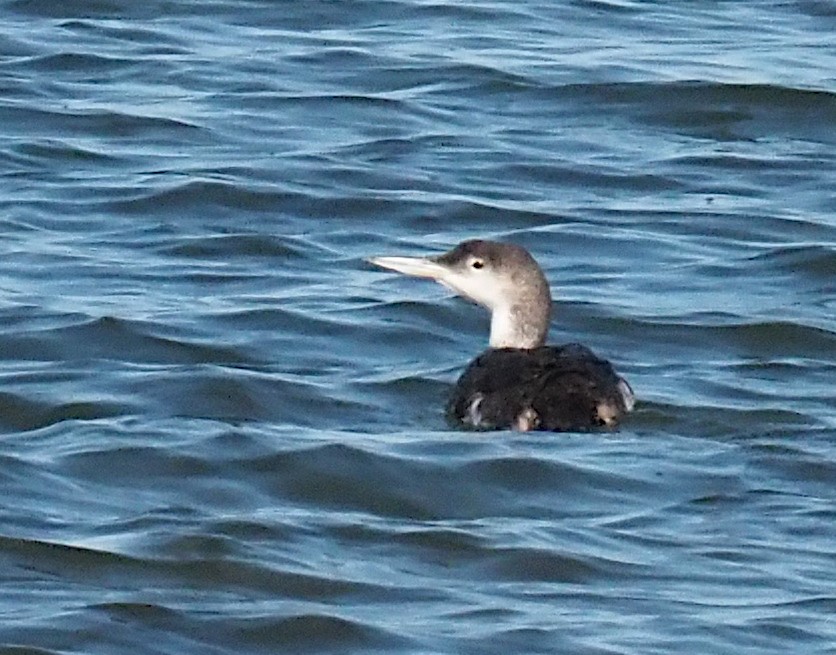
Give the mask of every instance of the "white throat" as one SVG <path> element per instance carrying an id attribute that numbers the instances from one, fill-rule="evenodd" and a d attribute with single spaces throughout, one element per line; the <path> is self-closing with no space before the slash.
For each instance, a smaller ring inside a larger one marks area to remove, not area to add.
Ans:
<path id="1" fill-rule="evenodd" d="M 493 308 L 491 315 L 491 324 L 489 345 L 493 348 L 509 348 L 532 349 L 543 345 L 546 337 L 545 330 L 542 326 L 527 321 L 520 306 L 501 306 Z"/>

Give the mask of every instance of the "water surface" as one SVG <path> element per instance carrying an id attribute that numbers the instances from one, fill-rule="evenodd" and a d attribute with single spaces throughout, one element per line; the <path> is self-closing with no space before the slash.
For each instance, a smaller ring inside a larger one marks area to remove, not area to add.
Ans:
<path id="1" fill-rule="evenodd" d="M 836 149 L 836 15 L 830 3 L 476 2 L 466 6 L 418 0 L 347 2 L 106 2 L 0 2 L 0 371 L 0 653 L 233 653 L 264 652 L 511 653 L 832 653 L 836 642 L 836 392 Z M 508 240 L 530 248 L 546 270 L 557 301 L 552 340 L 581 341 L 612 360 L 638 393 L 638 409 L 618 433 L 554 435 L 450 432 L 443 419 L 444 394 L 464 365 L 487 344 L 487 315 L 433 285 L 388 274 L 363 263 L 367 255 L 436 253 L 472 236 Z"/>

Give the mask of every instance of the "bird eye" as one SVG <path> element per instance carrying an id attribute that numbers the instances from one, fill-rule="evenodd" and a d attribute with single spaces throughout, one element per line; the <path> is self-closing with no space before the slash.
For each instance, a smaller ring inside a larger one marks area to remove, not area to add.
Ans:
<path id="1" fill-rule="evenodd" d="M 476 259 L 472 260 L 471 265 L 474 269 L 481 269 L 485 266 L 483 260 L 479 259 Z"/>

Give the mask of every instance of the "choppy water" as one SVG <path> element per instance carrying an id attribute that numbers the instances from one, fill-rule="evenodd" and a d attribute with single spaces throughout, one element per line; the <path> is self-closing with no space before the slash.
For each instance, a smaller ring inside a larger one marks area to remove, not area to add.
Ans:
<path id="1" fill-rule="evenodd" d="M 5 1 L 0 7 L 0 653 L 194 653 L 305 652 L 470 653 L 836 653 L 836 45 L 836 11 L 830 2 L 429 2 L 424 0 L 275 2 Z M 445 390 L 487 339 L 487 316 L 433 285 L 389 275 L 362 263 L 366 255 L 430 253 L 474 236 L 507 239 L 529 247 L 543 264 L 559 301 L 552 338 L 582 341 L 613 360 L 641 399 L 636 414 L 619 432 L 596 435 L 449 432 L 441 416 Z"/>

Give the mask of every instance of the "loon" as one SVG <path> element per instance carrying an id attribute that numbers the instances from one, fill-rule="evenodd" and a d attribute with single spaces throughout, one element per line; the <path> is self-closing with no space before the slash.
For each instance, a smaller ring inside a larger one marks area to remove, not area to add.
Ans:
<path id="1" fill-rule="evenodd" d="M 489 347 L 466 367 L 452 391 L 446 410 L 449 421 L 458 427 L 483 430 L 513 429 L 520 431 L 581 431 L 615 427 L 626 413 L 633 409 L 635 398 L 630 385 L 616 373 L 612 365 L 581 344 L 573 343 L 556 346 L 545 345 L 550 319 L 552 301 L 548 283 L 541 268 L 527 250 L 517 245 L 484 240 L 467 240 L 442 255 L 424 257 L 379 256 L 367 259 L 374 265 L 411 276 L 433 280 L 491 311 Z"/>

